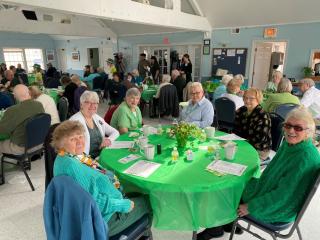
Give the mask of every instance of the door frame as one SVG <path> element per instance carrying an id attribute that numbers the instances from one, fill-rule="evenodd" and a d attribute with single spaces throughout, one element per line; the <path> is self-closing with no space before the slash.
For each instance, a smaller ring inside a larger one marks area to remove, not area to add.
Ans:
<path id="1" fill-rule="evenodd" d="M 252 40 L 252 45 L 250 57 L 249 75 L 248 78 L 248 87 L 251 87 L 253 82 L 253 68 L 254 64 L 255 50 L 256 46 L 258 43 L 271 42 L 286 42 L 285 55 L 283 67 L 283 72 L 285 72 L 286 68 L 287 58 L 288 46 L 289 42 L 288 40 L 278 39 L 254 39 L 256 40 Z"/>

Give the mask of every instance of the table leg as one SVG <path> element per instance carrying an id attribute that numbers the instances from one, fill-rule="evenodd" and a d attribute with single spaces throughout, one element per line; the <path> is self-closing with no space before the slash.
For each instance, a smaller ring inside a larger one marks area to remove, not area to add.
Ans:
<path id="1" fill-rule="evenodd" d="M 192 240 L 197 240 L 197 231 L 193 231 L 192 236 Z"/>

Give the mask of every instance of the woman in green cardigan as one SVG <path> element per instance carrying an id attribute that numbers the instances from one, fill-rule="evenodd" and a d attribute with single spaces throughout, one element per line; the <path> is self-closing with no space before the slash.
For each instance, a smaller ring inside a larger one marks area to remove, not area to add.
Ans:
<path id="1" fill-rule="evenodd" d="M 143 196 L 137 196 L 130 200 L 123 197 L 123 196 L 118 178 L 111 172 L 101 167 L 97 161 L 92 159 L 87 155 L 83 154 L 85 145 L 84 129 L 82 124 L 77 121 L 72 121 L 68 120 L 63 122 L 54 130 L 52 144 L 55 149 L 58 153 L 54 163 L 54 176 L 65 175 L 72 177 L 82 188 L 90 194 L 96 202 L 101 212 L 102 216 L 108 224 L 109 236 L 112 236 L 122 231 L 138 220 L 144 215 L 149 213 L 149 203 Z"/>
<path id="2" fill-rule="evenodd" d="M 242 204 L 239 205 L 238 211 L 238 215 L 242 217 L 248 215 L 257 220 L 268 224 L 275 225 L 278 223 L 289 223 L 294 221 L 308 194 L 316 178 L 320 168 L 320 156 L 318 151 L 313 144 L 312 140 L 315 129 L 315 124 L 311 115 L 306 108 L 300 107 L 293 110 L 288 114 L 283 127 L 285 140 L 279 149 L 271 162 L 263 172 L 259 179 L 252 179 L 247 185 L 242 196 Z M 230 224 L 224 226 L 207 229 L 198 235 L 201 235 L 196 239 L 210 239 L 216 236 L 223 235 L 223 232 L 231 230 Z"/>

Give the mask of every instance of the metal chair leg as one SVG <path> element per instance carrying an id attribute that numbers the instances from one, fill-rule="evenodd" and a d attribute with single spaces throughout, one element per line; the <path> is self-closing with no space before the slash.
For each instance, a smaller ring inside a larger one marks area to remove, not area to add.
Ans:
<path id="1" fill-rule="evenodd" d="M 197 231 L 193 231 L 192 234 L 192 240 L 196 240 L 197 238 Z"/>
<path id="2" fill-rule="evenodd" d="M 232 240 L 235 233 L 236 228 L 237 226 L 238 220 L 235 220 L 232 226 L 232 228 L 230 234 L 229 240 Z"/>
<path id="3" fill-rule="evenodd" d="M 296 227 L 297 231 L 297 235 L 298 233 L 299 240 L 302 240 L 303 239 L 302 236 L 299 226 Z"/>
<path id="4" fill-rule="evenodd" d="M 33 192 L 35 189 L 28 174 L 27 173 L 22 160 L 19 160 L 19 164 L 25 176 L 26 177 L 29 184 Z"/>
<path id="5" fill-rule="evenodd" d="M 5 183 L 4 170 L 4 156 L 2 156 L 1 159 L 1 181 L 0 185 L 4 184 Z"/>

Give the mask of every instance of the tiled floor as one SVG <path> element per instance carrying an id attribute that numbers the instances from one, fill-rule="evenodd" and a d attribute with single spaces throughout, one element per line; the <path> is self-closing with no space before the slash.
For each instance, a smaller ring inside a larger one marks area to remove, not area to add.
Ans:
<path id="1" fill-rule="evenodd" d="M 22 172 L 14 170 L 6 172 L 6 184 L 0 186 L 0 240 L 39 240 L 46 239 L 43 223 L 42 212 L 44 193 L 44 160 L 38 160 L 32 163 L 32 169 L 30 172 L 30 176 L 35 186 L 36 190 L 32 192 Z M 320 206 L 319 201 L 320 195 L 320 191 L 318 191 L 302 221 L 300 227 L 305 240 L 316 240 L 320 239 L 320 230 L 319 226 L 320 214 Z M 162 231 L 153 229 L 154 240 L 187 240 L 191 239 L 192 233 L 188 232 Z M 247 240 L 256 239 L 247 234 L 234 237 L 238 240 Z M 145 119 L 145 123 L 150 124 L 158 124 L 158 120 Z M 225 234 L 220 240 L 229 238 L 229 234 Z M 165 124 L 170 122 L 170 120 L 162 120 L 161 123 Z M 103 117 L 104 112 L 102 108 L 100 112 Z M 291 239 L 298 239 L 295 234 Z M 269 236 L 265 239 L 271 239 Z"/>

